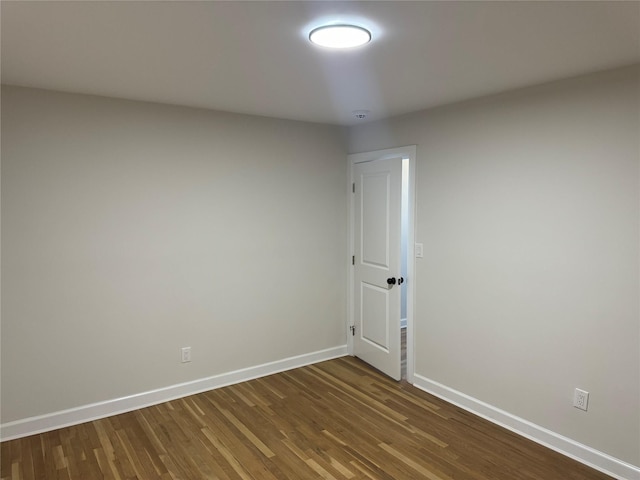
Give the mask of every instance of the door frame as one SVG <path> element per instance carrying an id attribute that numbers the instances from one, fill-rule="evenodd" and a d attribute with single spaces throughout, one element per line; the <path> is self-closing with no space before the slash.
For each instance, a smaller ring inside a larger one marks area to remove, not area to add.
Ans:
<path id="1" fill-rule="evenodd" d="M 407 268 L 407 355 L 407 381 L 412 384 L 414 380 L 414 315 L 415 293 L 415 181 L 416 155 L 416 144 L 402 147 L 352 154 L 347 156 L 349 173 L 348 178 L 349 214 L 348 243 L 349 249 L 347 306 L 348 310 L 347 319 L 347 348 L 350 355 L 354 354 L 353 338 L 349 326 L 355 325 L 354 310 L 354 270 L 351 259 L 355 251 L 355 196 L 351 187 L 355 181 L 354 174 L 354 164 L 400 157 L 407 158 L 409 163 L 408 194 L 408 209 Z"/>

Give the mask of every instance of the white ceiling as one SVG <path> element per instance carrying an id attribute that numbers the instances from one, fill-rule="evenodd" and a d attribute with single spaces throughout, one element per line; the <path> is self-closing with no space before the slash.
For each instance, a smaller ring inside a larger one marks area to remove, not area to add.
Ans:
<path id="1" fill-rule="evenodd" d="M 367 121 L 552 80 L 640 62 L 640 1 L 544 2 L 403 2 L 399 1 L 353 2 L 232 1 L 228 2 L 96 2 L 19 2 L 1 1 L 2 83 L 175 104 L 300 120 L 347 125 L 357 123 L 350 112 L 359 109 L 372 110 Z M 326 21 L 354 22 L 372 30 L 374 41 L 367 46 L 347 51 L 331 52 L 308 43 L 308 31 Z"/>

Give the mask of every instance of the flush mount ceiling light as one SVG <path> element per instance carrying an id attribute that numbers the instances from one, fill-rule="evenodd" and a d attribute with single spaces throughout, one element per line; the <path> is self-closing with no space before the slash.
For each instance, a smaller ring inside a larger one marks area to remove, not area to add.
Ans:
<path id="1" fill-rule="evenodd" d="M 309 40 L 313 43 L 327 48 L 342 49 L 355 47 L 363 45 L 367 43 L 371 40 L 371 33 L 367 30 L 361 27 L 353 25 L 346 25 L 331 25 L 323 26 L 313 29 L 309 35 Z"/>

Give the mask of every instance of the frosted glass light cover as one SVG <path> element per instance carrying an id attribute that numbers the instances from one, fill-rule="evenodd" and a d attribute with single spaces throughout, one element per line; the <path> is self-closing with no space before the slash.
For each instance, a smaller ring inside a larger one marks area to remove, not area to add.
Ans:
<path id="1" fill-rule="evenodd" d="M 350 25 L 331 25 L 327 26 L 319 27 L 310 32 L 309 39 L 312 43 L 325 47 L 339 49 L 350 48 L 366 44 L 371 40 L 371 35 L 369 31 L 361 27 Z"/>

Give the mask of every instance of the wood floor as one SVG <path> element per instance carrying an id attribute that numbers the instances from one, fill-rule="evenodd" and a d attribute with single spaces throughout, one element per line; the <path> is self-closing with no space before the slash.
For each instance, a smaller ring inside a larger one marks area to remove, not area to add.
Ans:
<path id="1" fill-rule="evenodd" d="M 404 382 L 396 383 L 379 374 L 355 358 L 344 357 L 97 421 L 12 441 L 1 443 L 1 479 L 186 479 L 301 480 L 305 479 L 454 480 L 586 480 L 610 478 L 431 396 Z"/>

